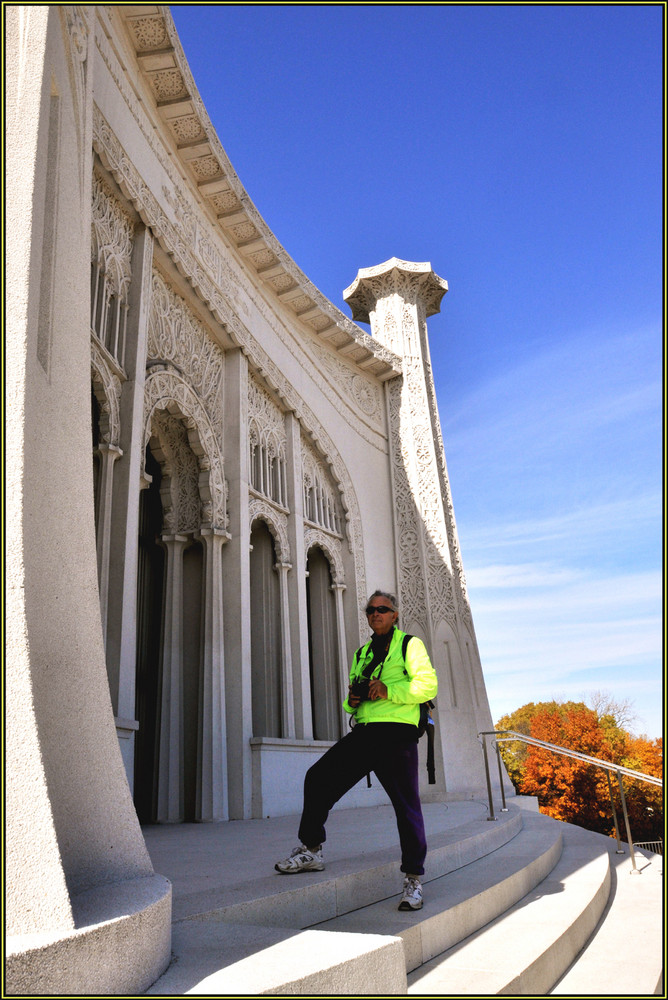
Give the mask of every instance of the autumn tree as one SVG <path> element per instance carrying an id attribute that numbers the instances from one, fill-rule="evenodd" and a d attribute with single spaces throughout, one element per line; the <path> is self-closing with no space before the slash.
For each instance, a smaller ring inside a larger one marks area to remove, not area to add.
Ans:
<path id="1" fill-rule="evenodd" d="M 621 725 L 633 717 L 630 704 L 616 702 L 604 693 L 596 692 L 593 708 L 580 702 L 558 702 L 530 703 L 497 721 L 496 730 L 511 730 L 534 738 L 658 777 L 662 777 L 662 741 L 633 736 Z M 581 761 L 516 740 L 510 739 L 499 746 L 510 777 L 518 793 L 537 796 L 541 812 L 595 831 L 614 836 L 614 826 L 610 796 L 611 786 L 622 839 L 626 839 L 618 782 L 614 774 L 609 785 L 606 771 Z M 662 836 L 662 800 L 661 787 L 624 777 L 624 788 L 633 841 L 660 840 Z"/>
<path id="2" fill-rule="evenodd" d="M 663 819 L 663 800 L 662 787 L 626 777 L 624 783 L 626 800 L 632 834 L 634 841 L 658 841 L 662 839 Z M 651 740 L 646 736 L 633 737 L 629 735 L 623 765 L 629 768 L 661 779 L 663 762 L 661 738 Z"/>

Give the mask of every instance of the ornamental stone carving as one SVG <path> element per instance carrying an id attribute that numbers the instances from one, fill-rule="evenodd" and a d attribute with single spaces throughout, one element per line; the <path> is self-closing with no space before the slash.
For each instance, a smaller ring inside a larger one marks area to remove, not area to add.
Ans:
<path id="1" fill-rule="evenodd" d="M 74 88 L 73 89 L 75 118 L 79 151 L 83 151 L 87 127 L 87 74 L 89 39 L 89 29 L 84 6 L 72 5 L 65 5 L 60 13 L 64 17 L 67 37 L 69 41 L 69 57 Z M 83 189 L 84 167 L 85 157 L 80 156 L 80 174 L 79 179 Z"/>
<path id="2" fill-rule="evenodd" d="M 328 350 L 315 343 L 312 348 L 320 366 L 331 380 L 340 390 L 343 396 L 353 400 L 356 409 L 380 426 L 382 422 L 382 391 L 378 385 L 365 378 L 344 364 Z"/>
<path id="3" fill-rule="evenodd" d="M 184 374 L 202 400 L 211 419 L 215 422 L 222 421 L 224 370 L 224 352 L 212 341 L 203 325 L 193 314 L 185 301 L 171 289 L 160 274 L 154 270 L 152 281 L 152 291 L 148 330 L 147 354 L 150 359 L 171 362 Z"/>
<path id="4" fill-rule="evenodd" d="M 157 410 L 152 415 L 150 440 L 154 454 L 163 469 L 160 490 L 163 513 L 163 532 L 167 534 L 191 534 L 198 531 L 204 519 L 202 515 L 202 503 L 198 487 L 199 465 L 197 458 L 189 444 L 188 431 L 184 423 L 166 410 Z"/>
<path id="5" fill-rule="evenodd" d="M 188 115 L 171 119 L 169 123 L 171 128 L 178 143 L 187 143 L 205 139 L 206 137 L 199 120 L 195 115 Z"/>
<path id="6" fill-rule="evenodd" d="M 341 547 L 341 543 L 329 534 L 316 528 L 308 527 L 304 534 L 304 550 L 307 556 L 309 550 L 316 547 L 321 549 L 329 560 L 333 585 L 345 585 Z"/>
<path id="7" fill-rule="evenodd" d="M 199 468 L 198 485 L 201 508 L 201 526 L 226 529 L 228 524 L 227 507 L 227 486 L 224 478 L 223 461 L 216 435 L 204 405 L 193 389 L 178 372 L 168 369 L 153 370 L 146 379 L 144 395 L 144 451 L 153 431 L 153 419 L 155 414 L 165 411 L 182 421 L 186 428 L 188 445 L 197 458 Z M 149 479 L 143 469 L 144 480 Z"/>
<path id="8" fill-rule="evenodd" d="M 427 636 L 444 621 L 456 627 L 458 608 L 462 611 L 461 587 L 453 574 L 453 552 L 458 552 L 453 519 L 449 518 L 446 508 L 449 489 L 441 440 L 433 432 L 438 423 L 426 335 L 426 317 L 437 311 L 448 285 L 432 271 L 430 265 L 399 261 L 394 258 L 382 265 L 360 271 L 356 280 L 344 294 L 356 318 L 371 322 L 374 335 L 403 356 L 403 378 L 394 380 L 388 385 L 391 449 L 398 529 L 397 540 L 402 613 L 406 619 L 417 622 Z"/>
<path id="9" fill-rule="evenodd" d="M 366 592 L 366 578 L 364 548 L 359 506 L 351 478 L 329 434 L 289 380 L 250 332 L 238 310 L 230 304 L 238 301 L 237 289 L 242 279 L 224 262 L 217 276 L 207 274 L 202 268 L 177 219 L 176 224 L 166 216 L 98 108 L 93 108 L 93 136 L 95 149 L 128 195 L 152 232 L 163 244 L 183 274 L 187 276 L 202 299 L 248 354 L 256 370 L 260 371 L 301 422 L 312 431 L 324 453 L 328 455 L 343 503 L 349 548 L 354 560 L 357 586 L 361 593 Z M 176 186 L 178 180 L 171 166 L 156 147 L 155 140 L 142 110 L 125 84 L 117 62 L 103 36 L 99 34 L 96 39 L 101 55 L 118 85 L 149 145 Z M 271 311 L 248 285 L 246 289 L 259 312 L 290 351 L 294 351 L 294 346 L 277 325 Z M 398 363 L 397 355 L 378 345 L 375 352 L 395 367 Z M 362 636 L 366 622 L 360 617 L 360 632 Z M 364 433 L 363 424 L 357 427 Z M 353 327 L 360 337 L 362 332 Z"/>
<path id="10" fill-rule="evenodd" d="M 115 294 L 121 300 L 126 301 L 131 278 L 131 263 L 135 229 L 134 223 L 112 192 L 109 185 L 94 171 L 92 187 L 91 257 L 92 264 L 100 268 L 106 279 L 108 294 Z"/>
<path id="11" fill-rule="evenodd" d="M 251 527 L 256 520 L 261 519 L 267 524 L 275 542 L 277 563 L 291 563 L 288 535 L 288 518 L 286 514 L 278 510 L 264 499 L 252 496 L 249 506 L 249 522 Z"/>
<path id="12" fill-rule="evenodd" d="M 304 516 L 306 520 L 318 525 L 324 530 L 340 536 L 342 532 L 341 509 L 338 492 L 327 469 L 311 444 L 301 435 L 304 502 Z"/>
<path id="13" fill-rule="evenodd" d="M 157 102 L 187 97 L 188 93 L 181 72 L 175 68 L 162 70 L 149 74 L 149 79 L 154 91 Z"/>
<path id="14" fill-rule="evenodd" d="M 99 430 L 100 442 L 118 447 L 120 443 L 120 412 L 121 380 L 116 372 L 112 370 L 108 360 L 96 340 L 91 338 L 91 372 L 94 392 L 100 407 Z"/>
<path id="15" fill-rule="evenodd" d="M 128 18 L 128 24 L 134 37 L 136 48 L 140 51 L 145 51 L 163 48 L 171 44 L 166 29 L 164 19 L 160 14 L 150 16 L 144 16 Z"/>
<path id="16" fill-rule="evenodd" d="M 287 440 L 283 415 L 266 391 L 250 373 L 248 383 L 248 417 L 249 463 L 252 488 L 283 507 L 287 508 L 286 455 Z"/>

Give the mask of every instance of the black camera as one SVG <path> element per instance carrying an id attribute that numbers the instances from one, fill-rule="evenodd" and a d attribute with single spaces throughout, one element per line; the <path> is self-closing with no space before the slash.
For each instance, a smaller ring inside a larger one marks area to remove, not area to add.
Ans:
<path id="1" fill-rule="evenodd" d="M 351 683 L 351 696 L 359 698 L 361 702 L 369 699 L 369 686 L 370 682 L 368 678 L 362 678 Z"/>

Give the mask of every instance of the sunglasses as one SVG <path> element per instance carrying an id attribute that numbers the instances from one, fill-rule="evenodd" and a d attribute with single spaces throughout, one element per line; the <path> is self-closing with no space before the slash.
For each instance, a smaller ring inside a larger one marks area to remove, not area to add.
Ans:
<path id="1" fill-rule="evenodd" d="M 374 613 L 386 614 L 394 611 L 394 609 L 390 607 L 382 605 L 382 606 L 369 606 L 365 609 L 368 617 Z"/>

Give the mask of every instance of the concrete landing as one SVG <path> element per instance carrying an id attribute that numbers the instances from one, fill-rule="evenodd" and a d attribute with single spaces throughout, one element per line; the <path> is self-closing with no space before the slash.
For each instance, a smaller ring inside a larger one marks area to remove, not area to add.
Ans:
<path id="1" fill-rule="evenodd" d="M 372 870 L 374 883 L 380 878 L 388 884 L 380 896 L 374 888 L 373 900 L 401 892 L 400 852 L 394 813 L 390 805 L 356 809 L 334 809 L 327 823 L 328 838 L 324 848 L 326 871 L 295 875 L 281 875 L 273 870 L 275 862 L 286 857 L 297 844 L 298 817 L 288 816 L 265 819 L 206 824 L 155 825 L 142 828 L 155 871 L 167 877 L 172 884 L 173 922 L 215 914 L 223 919 L 283 926 L 306 927 L 342 912 L 340 898 L 333 911 L 324 896 L 338 890 L 332 883 L 336 879 L 340 897 L 344 880 L 356 877 L 353 909 L 372 901 L 371 897 L 360 898 L 364 891 L 358 876 Z M 488 807 L 478 801 L 422 805 L 429 848 L 425 879 L 445 873 L 438 856 L 447 848 L 453 855 L 452 868 L 473 859 L 476 854 L 461 855 L 471 837 L 493 838 L 492 848 L 522 829 L 518 810 L 503 815 L 498 822 L 487 822 Z M 272 918 L 272 896 L 281 898 L 277 918 Z M 505 834 L 505 825 L 512 824 L 514 828 Z"/>

